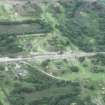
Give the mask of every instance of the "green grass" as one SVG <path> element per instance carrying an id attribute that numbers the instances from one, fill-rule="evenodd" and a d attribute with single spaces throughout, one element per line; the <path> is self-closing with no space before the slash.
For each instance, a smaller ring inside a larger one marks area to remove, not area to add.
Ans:
<path id="1" fill-rule="evenodd" d="M 0 88 L 0 102 L 4 105 L 10 105 L 8 101 L 6 100 L 6 96 L 4 94 L 1 90 Z"/>
<path id="2" fill-rule="evenodd" d="M 70 73 L 72 74 L 67 74 L 62 76 L 61 78 L 65 80 L 81 80 L 82 79 L 87 80 L 87 79 L 95 81 L 105 80 L 105 74 L 101 73 L 95 73 L 97 74 L 93 73 L 84 73 L 86 74 L 78 73 Z"/>

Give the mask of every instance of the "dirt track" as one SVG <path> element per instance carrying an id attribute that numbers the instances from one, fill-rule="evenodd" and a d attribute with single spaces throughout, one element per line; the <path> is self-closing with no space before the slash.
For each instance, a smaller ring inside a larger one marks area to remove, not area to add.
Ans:
<path id="1" fill-rule="evenodd" d="M 62 54 L 59 54 L 55 52 L 54 54 L 49 54 L 51 53 L 47 54 L 49 53 L 45 54 L 44 52 L 44 54 L 30 55 L 30 57 L 22 57 L 12 58 L 6 57 L 0 58 L 0 63 L 7 62 L 12 62 L 25 61 L 29 61 L 42 60 L 46 60 L 51 59 L 49 60 L 63 59 L 74 59 L 84 57 L 90 57 L 94 56 L 98 54 L 105 54 L 105 52 L 97 52 L 93 53 L 95 52 L 91 53 L 86 53 L 82 52 L 72 53 L 66 52 Z"/>

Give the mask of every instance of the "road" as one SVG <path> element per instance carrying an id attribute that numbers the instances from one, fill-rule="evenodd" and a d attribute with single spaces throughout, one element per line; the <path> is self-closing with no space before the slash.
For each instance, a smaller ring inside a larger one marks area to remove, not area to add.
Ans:
<path id="1" fill-rule="evenodd" d="M 45 0 L 26 0 L 28 1 L 24 0 L 1 0 L 0 2 L 2 3 L 11 4 L 9 5 L 14 5 L 18 4 L 19 5 L 23 5 L 28 2 L 35 3 L 40 4 L 38 3 L 43 3 Z M 51 3 L 59 1 L 60 0 L 54 0 L 49 2 L 49 0 L 46 0 L 47 2 Z"/>
<path id="2" fill-rule="evenodd" d="M 94 56 L 98 54 L 105 54 L 105 52 L 94 52 L 96 53 L 92 52 L 88 53 L 82 52 L 74 52 L 76 53 L 65 52 L 62 54 L 60 54 L 56 52 L 52 53 L 49 53 L 45 54 L 47 53 L 41 54 L 36 53 L 38 54 L 36 54 L 28 55 L 28 57 L 22 57 L 20 54 L 21 57 L 14 58 L 4 57 L 0 58 L 0 63 L 9 62 L 15 62 L 24 61 L 28 61 L 43 60 L 49 60 L 50 58 L 50 60 L 65 59 L 77 59 L 83 57 L 90 57 Z"/>
<path id="3" fill-rule="evenodd" d="M 27 3 L 27 1 L 25 0 L 1 0 L 0 3 L 3 3 L 13 5 L 25 5 L 23 4 Z M 39 3 L 43 1 L 44 0 L 28 0 L 29 3 L 29 1 L 32 3 Z"/>

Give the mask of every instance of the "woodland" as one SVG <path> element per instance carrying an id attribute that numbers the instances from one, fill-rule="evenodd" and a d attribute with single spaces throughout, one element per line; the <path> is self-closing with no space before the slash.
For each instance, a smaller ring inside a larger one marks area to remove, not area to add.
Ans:
<path id="1" fill-rule="evenodd" d="M 105 0 L 0 0 L 0 105 L 105 105 Z"/>

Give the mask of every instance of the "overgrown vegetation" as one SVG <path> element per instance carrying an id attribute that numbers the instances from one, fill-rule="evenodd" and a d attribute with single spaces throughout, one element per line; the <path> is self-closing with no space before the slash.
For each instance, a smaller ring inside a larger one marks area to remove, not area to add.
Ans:
<path id="1" fill-rule="evenodd" d="M 105 51 L 105 19 L 105 1 L 103 0 L 96 1 L 84 0 L 59 0 L 51 2 L 47 1 L 39 3 L 31 1 L 22 1 L 17 0 L 20 4 L 14 4 L 15 1 L 5 2 L 0 3 L 0 31 L 0 57 L 10 57 L 14 58 L 19 57 L 26 56 L 30 57 L 30 54 L 41 53 L 39 54 L 57 52 L 62 55 L 65 52 L 76 53 L 77 55 L 81 52 L 92 52 L 96 53 Z M 36 60 L 28 62 L 24 61 L 18 62 L 6 62 L 0 64 L 0 105 L 105 105 L 105 81 L 104 83 L 105 76 L 105 54 L 98 53 L 94 56 L 88 57 L 81 57 L 79 58 L 75 57 L 70 59 L 58 60 Z"/>

